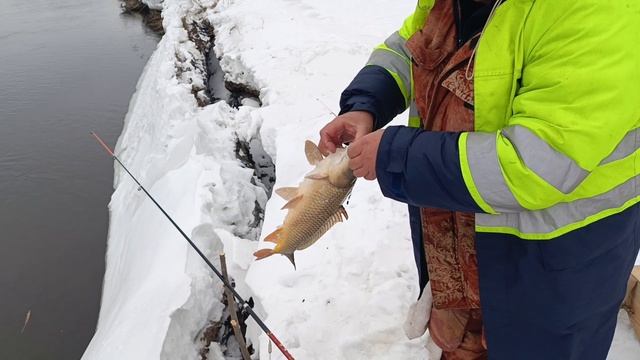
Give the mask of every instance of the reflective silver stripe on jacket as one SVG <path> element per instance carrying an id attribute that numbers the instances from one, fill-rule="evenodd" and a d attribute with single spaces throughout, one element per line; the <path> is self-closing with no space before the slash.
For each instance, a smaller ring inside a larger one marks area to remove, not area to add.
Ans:
<path id="1" fill-rule="evenodd" d="M 400 36 L 399 32 L 396 31 L 390 36 L 384 42 L 386 46 L 404 56 L 407 61 L 410 61 L 411 56 L 406 46 L 406 40 Z"/>
<path id="2" fill-rule="evenodd" d="M 405 93 L 410 97 L 411 91 L 411 74 L 410 65 L 402 58 L 395 53 L 384 49 L 375 49 L 369 58 L 368 65 L 378 65 L 397 74 L 400 78 L 404 87 Z"/>
<path id="3" fill-rule="evenodd" d="M 492 207 L 496 212 L 516 212 L 525 210 L 517 201 L 505 181 L 499 164 L 496 146 L 496 133 L 470 132 L 467 136 L 467 157 L 469 166 L 473 180 L 477 189 L 484 201 Z"/>
<path id="4" fill-rule="evenodd" d="M 501 133 L 509 140 L 526 166 L 540 177 L 560 191 L 566 194 L 571 192 L 590 174 L 570 158 L 554 149 L 530 130 L 522 126 L 517 125 L 504 128 Z"/>
<path id="5" fill-rule="evenodd" d="M 413 99 L 410 104 L 409 109 L 409 117 L 412 118 L 418 118 L 420 117 L 419 113 L 415 99 Z"/>
<path id="6" fill-rule="evenodd" d="M 526 167 L 548 183 L 563 193 L 568 194 L 575 190 L 589 174 L 570 158 L 554 149 L 530 130 L 525 127 L 517 125 L 504 128 L 501 132 L 503 138 L 509 141 Z M 468 133 L 467 148 L 467 156 L 472 177 L 480 194 L 485 202 L 499 212 L 518 212 L 524 210 L 517 202 L 513 194 L 505 183 L 499 164 L 494 133 L 473 133 Z M 622 159 L 634 153 L 640 146 L 640 129 L 635 129 L 627 134 L 611 155 L 602 161 L 600 165 Z"/>
<path id="7" fill-rule="evenodd" d="M 496 215 L 484 214 L 476 214 L 476 225 L 484 231 L 490 231 L 492 227 L 499 232 L 515 230 L 524 238 L 535 238 L 546 239 L 557 235 L 552 233 L 560 229 L 572 230 L 591 217 L 609 210 L 623 209 L 638 201 L 640 194 L 640 175 L 630 179 L 607 192 L 593 197 L 560 203 L 546 209 L 531 211 L 527 210 L 511 211 Z M 566 190 L 568 186 L 575 186 L 588 175 L 583 169 L 577 170 L 572 168 L 576 165 L 570 160 L 550 147 L 531 132 L 523 127 L 513 127 L 502 129 L 503 136 L 515 145 L 516 150 L 525 146 L 527 151 L 517 151 L 524 164 L 554 186 L 562 185 Z M 505 201 L 496 194 L 504 195 L 506 186 L 502 180 L 493 179 L 492 187 L 488 186 L 491 182 L 482 180 L 483 176 L 496 176 L 484 173 L 490 169 L 499 170 L 495 145 L 494 134 L 482 133 L 469 133 L 467 143 L 469 164 L 476 187 L 485 201 L 499 211 L 501 207 L 495 206 L 494 202 Z M 632 156 L 640 149 L 640 128 L 631 131 L 627 134 L 612 153 L 599 164 L 603 165 Z M 562 176 L 573 177 L 570 182 L 545 170 L 543 163 L 553 171 L 554 167 Z M 536 157 L 527 153 L 537 152 Z M 557 169 L 561 166 L 565 167 L 561 172 Z M 473 154 L 478 151 L 481 155 Z"/>
<path id="8" fill-rule="evenodd" d="M 489 227 L 510 228 L 518 230 L 522 235 L 533 234 L 541 235 L 550 233 L 563 227 L 583 221 L 590 216 L 595 215 L 607 210 L 620 208 L 628 201 L 640 195 L 640 176 L 636 176 L 608 192 L 594 197 L 578 200 L 568 203 L 560 203 L 544 210 L 528 211 L 517 213 L 506 213 L 497 215 L 481 214 L 476 214 L 476 226 Z"/>
<path id="9" fill-rule="evenodd" d="M 625 136 L 621 142 L 611 154 L 600 163 L 600 165 L 604 165 L 627 157 L 634 153 L 640 146 L 640 127 L 631 131 Z"/>
<path id="10" fill-rule="evenodd" d="M 406 105 L 407 107 L 412 97 L 411 62 L 409 55 L 405 46 L 405 40 L 396 32 L 385 41 L 385 45 L 390 49 L 377 48 L 373 51 L 367 63 L 369 65 L 378 65 L 396 74 L 400 79 L 403 93 L 405 96 Z"/>

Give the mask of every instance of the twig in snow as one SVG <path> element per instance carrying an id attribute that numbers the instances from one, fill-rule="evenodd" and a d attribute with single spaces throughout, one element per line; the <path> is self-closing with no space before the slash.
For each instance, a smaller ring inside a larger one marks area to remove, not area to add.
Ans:
<path id="1" fill-rule="evenodd" d="M 247 349 L 246 343 L 241 331 L 237 314 L 237 309 L 235 299 L 233 295 L 229 289 L 225 287 L 225 294 L 229 308 L 229 311 L 232 319 L 231 324 L 234 334 L 238 343 L 244 360 L 250 360 L 250 355 Z M 224 253 L 220 253 L 220 261 L 223 278 L 229 283 L 231 283 L 228 275 L 226 263 L 226 258 Z"/>
<path id="2" fill-rule="evenodd" d="M 26 315 L 23 326 L 20 333 L 23 334 L 30 320 L 31 316 L 31 310 L 27 310 L 29 311 L 26 314 Z"/>

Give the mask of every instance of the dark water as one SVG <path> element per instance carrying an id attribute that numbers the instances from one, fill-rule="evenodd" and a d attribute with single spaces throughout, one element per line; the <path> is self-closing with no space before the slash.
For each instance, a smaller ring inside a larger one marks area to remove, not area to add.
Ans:
<path id="1" fill-rule="evenodd" d="M 156 45 L 158 37 L 144 28 L 139 17 L 121 15 L 118 0 L 0 0 L 0 359 L 79 359 L 95 330 L 101 293 L 108 220 L 107 206 L 112 190 L 112 162 L 88 135 L 90 130 L 96 130 L 112 145 L 120 132 L 129 101 L 143 67 Z M 22 334 L 22 328 L 29 309 L 32 317 Z"/>

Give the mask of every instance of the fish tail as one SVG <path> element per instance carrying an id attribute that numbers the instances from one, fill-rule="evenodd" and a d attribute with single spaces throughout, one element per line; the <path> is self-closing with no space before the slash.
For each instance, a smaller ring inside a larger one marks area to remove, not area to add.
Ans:
<path id="1" fill-rule="evenodd" d="M 293 253 L 289 254 L 282 254 L 287 257 L 293 265 L 294 266 L 294 270 L 298 269 L 296 267 L 294 255 Z"/>
<path id="2" fill-rule="evenodd" d="M 256 256 L 256 260 L 259 260 L 270 256 L 276 253 L 275 252 L 273 249 L 267 249 L 261 249 L 253 253 L 255 254 L 252 255 Z"/>

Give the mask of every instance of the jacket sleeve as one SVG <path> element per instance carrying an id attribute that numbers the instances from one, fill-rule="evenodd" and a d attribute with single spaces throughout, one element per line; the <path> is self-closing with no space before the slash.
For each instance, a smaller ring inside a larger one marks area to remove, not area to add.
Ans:
<path id="1" fill-rule="evenodd" d="M 462 134 L 459 139 L 459 147 L 461 167 L 466 186 L 480 207 L 487 213 L 509 213 L 545 209 L 562 202 L 570 202 L 588 193 L 607 189 L 607 184 L 589 179 L 589 175 L 611 159 L 607 159 L 640 122 L 640 47 L 633 45 L 638 43 L 640 5 L 631 1 L 602 1 L 587 0 L 558 4 L 542 2 L 530 16 L 531 22 L 524 34 L 525 57 L 520 86 L 513 100 L 512 115 L 505 128 L 495 132 L 473 132 Z M 545 23 L 548 27 L 536 29 L 535 17 L 543 18 L 552 12 L 555 8 L 556 21 Z M 557 6 L 567 7 L 566 11 L 557 11 Z"/>
<path id="2" fill-rule="evenodd" d="M 391 126 L 385 130 L 378 150 L 376 166 L 377 177 L 380 188 L 385 196 L 417 207 L 432 207 L 457 211 L 478 212 L 483 212 L 471 196 L 464 182 L 459 163 L 458 140 L 460 133 L 452 132 L 433 132 L 420 129 L 402 126 Z"/>
<path id="3" fill-rule="evenodd" d="M 392 34 L 381 44 L 374 49 L 365 67 L 360 72 L 348 87 L 342 94 L 340 103 L 341 107 L 341 113 L 358 110 L 370 112 L 374 116 L 376 129 L 383 127 L 396 116 L 408 108 L 413 99 L 413 89 L 411 57 L 405 45 L 408 39 L 417 31 L 422 28 L 430 11 L 433 6 L 434 0 L 419 0 L 414 13 L 406 19 L 400 29 Z M 419 118 L 415 117 L 409 121 L 414 125 L 419 124 Z"/>
<path id="4" fill-rule="evenodd" d="M 348 87 L 343 91 L 340 101 L 340 115 L 350 111 L 366 111 L 373 115 L 374 119 L 374 130 L 384 127 L 388 123 L 397 115 L 404 111 L 405 101 L 392 76 L 382 67 L 375 65 L 370 65 L 364 67 L 356 76 Z"/>

